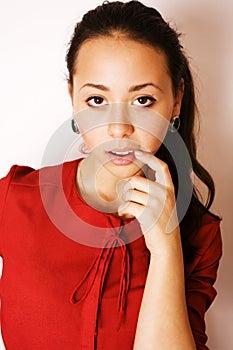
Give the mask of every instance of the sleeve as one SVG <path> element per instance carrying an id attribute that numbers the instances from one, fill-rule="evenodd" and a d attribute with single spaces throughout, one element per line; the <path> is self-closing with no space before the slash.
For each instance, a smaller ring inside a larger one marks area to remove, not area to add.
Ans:
<path id="1" fill-rule="evenodd" d="M 15 165 L 13 166 L 12 166 L 9 172 L 4 178 L 0 179 L 0 256 L 1 254 L 1 244 L 2 218 L 5 204 L 7 195 L 11 180 L 15 172 L 15 170 L 17 166 Z"/>
<path id="2" fill-rule="evenodd" d="M 206 233 L 199 236 L 199 240 L 203 247 L 205 241 L 207 241 L 207 247 L 203 253 L 198 258 L 193 271 L 191 271 L 186 280 L 186 298 L 190 324 L 196 344 L 197 350 L 205 350 L 209 348 L 205 345 L 207 341 L 207 336 L 205 332 L 205 321 L 204 319 L 205 313 L 210 306 L 217 294 L 213 286 L 217 276 L 217 271 L 222 253 L 222 243 L 220 229 L 220 221 L 216 220 L 214 223 L 207 225 L 207 228 L 202 230 Z"/>

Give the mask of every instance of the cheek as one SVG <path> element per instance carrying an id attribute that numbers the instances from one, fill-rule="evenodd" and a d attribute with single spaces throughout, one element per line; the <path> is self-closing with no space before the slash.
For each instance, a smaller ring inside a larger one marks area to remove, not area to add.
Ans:
<path id="1" fill-rule="evenodd" d="M 137 134 L 140 139 L 140 142 L 142 146 L 150 152 L 155 153 L 163 142 L 164 139 L 166 135 L 168 129 L 169 123 L 165 118 L 157 118 L 150 121 L 151 122 L 148 121 L 143 123 L 143 127 L 137 127 Z"/>
<path id="2" fill-rule="evenodd" d="M 162 141 L 156 138 L 154 138 L 153 142 L 151 144 L 151 153 L 155 154 L 158 150 L 162 143 Z"/>
<path id="3" fill-rule="evenodd" d="M 82 135 L 83 140 L 87 147 L 91 150 L 95 147 L 101 144 L 103 144 L 104 138 L 105 133 L 106 135 L 106 128 L 100 127 L 87 132 L 86 133 Z"/>
<path id="4" fill-rule="evenodd" d="M 137 110 L 137 113 L 134 113 L 133 118 L 132 120 L 134 125 L 137 130 L 138 134 L 143 135 L 145 142 L 148 142 L 146 138 L 150 139 L 154 137 L 162 142 L 164 139 L 166 135 L 169 125 L 169 119 L 171 118 L 164 114 L 160 113 L 156 110 L 155 109 L 151 109 L 141 108 L 141 110 Z M 158 106 L 155 107 L 158 108 Z"/>
<path id="5" fill-rule="evenodd" d="M 152 153 L 155 154 L 159 148 L 162 142 L 160 139 L 151 134 L 145 133 L 141 133 L 140 141 L 140 145 L 147 151 Z"/>

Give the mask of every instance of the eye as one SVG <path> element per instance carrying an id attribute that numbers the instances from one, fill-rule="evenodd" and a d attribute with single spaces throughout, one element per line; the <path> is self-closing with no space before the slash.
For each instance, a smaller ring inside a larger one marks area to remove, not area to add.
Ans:
<path id="1" fill-rule="evenodd" d="M 134 101 L 133 105 L 134 104 L 138 106 L 142 106 L 146 107 L 151 106 L 155 101 L 156 103 L 156 99 L 150 96 L 142 96 L 138 98 Z"/>
<path id="2" fill-rule="evenodd" d="M 99 96 L 92 96 L 88 98 L 87 98 L 85 102 L 89 105 L 89 106 L 94 107 L 102 105 L 104 105 L 107 103 L 102 103 L 105 101 L 104 98 L 103 98 Z"/>

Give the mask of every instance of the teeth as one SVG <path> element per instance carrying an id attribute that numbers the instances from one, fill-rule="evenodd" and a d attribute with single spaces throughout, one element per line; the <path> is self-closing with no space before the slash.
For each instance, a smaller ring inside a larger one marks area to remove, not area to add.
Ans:
<path id="1" fill-rule="evenodd" d="M 123 156 L 127 155 L 131 153 L 133 153 L 133 151 L 127 151 L 123 152 L 117 151 L 111 151 L 111 153 L 119 156 Z"/>

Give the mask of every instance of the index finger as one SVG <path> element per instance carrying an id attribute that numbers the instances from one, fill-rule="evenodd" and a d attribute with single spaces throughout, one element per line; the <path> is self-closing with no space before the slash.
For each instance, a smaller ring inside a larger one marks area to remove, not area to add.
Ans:
<path id="1" fill-rule="evenodd" d="M 173 184 L 169 169 L 166 163 L 162 161 L 149 152 L 135 151 L 135 157 L 142 162 L 150 167 L 150 168 L 156 172 L 156 181 L 160 184 L 169 187 L 173 186 Z"/>

